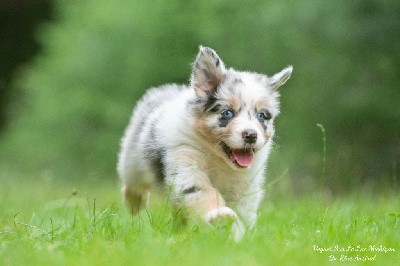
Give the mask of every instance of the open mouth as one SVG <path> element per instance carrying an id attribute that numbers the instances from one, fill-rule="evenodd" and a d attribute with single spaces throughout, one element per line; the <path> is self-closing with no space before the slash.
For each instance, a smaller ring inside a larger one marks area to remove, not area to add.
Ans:
<path id="1" fill-rule="evenodd" d="M 234 149 L 230 148 L 225 142 L 221 142 L 221 145 L 224 151 L 227 155 L 230 161 L 236 165 L 237 166 L 243 168 L 250 166 L 253 161 L 254 157 L 254 149 L 250 148 L 246 148 Z"/>

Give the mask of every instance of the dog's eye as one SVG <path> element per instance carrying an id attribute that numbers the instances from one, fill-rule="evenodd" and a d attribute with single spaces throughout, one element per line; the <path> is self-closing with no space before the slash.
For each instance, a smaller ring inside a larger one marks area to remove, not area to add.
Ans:
<path id="1" fill-rule="evenodd" d="M 260 122 L 264 122 L 265 120 L 269 120 L 273 117 L 271 115 L 268 111 L 266 112 L 260 112 L 257 114 L 257 118 Z"/>
<path id="2" fill-rule="evenodd" d="M 225 110 L 224 112 L 223 110 L 222 116 L 227 119 L 233 118 L 234 114 L 235 113 L 231 110 Z"/>

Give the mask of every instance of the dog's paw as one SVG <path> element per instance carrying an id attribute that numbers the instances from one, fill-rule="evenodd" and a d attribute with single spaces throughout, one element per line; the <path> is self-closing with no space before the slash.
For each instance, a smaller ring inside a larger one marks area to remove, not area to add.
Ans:
<path id="1" fill-rule="evenodd" d="M 221 208 L 214 209 L 208 212 L 205 216 L 205 220 L 207 223 L 212 225 L 216 227 L 222 227 L 231 226 L 233 222 L 237 219 L 237 214 L 231 209 L 227 207 L 219 207 Z"/>
<path id="2" fill-rule="evenodd" d="M 136 193 L 131 190 L 126 186 L 124 186 L 122 190 L 122 192 L 125 198 L 125 202 L 131 214 L 135 215 L 139 213 L 142 209 L 146 207 L 148 197 L 148 193 L 144 193 L 140 194 L 141 193 Z"/>

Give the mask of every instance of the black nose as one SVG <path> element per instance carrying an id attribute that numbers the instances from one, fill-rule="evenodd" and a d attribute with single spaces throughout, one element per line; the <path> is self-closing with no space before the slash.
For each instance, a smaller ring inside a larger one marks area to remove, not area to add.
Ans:
<path id="1" fill-rule="evenodd" d="M 245 142 L 249 144 L 252 144 L 256 142 L 257 138 L 257 132 L 254 130 L 246 130 L 242 132 L 242 137 Z"/>

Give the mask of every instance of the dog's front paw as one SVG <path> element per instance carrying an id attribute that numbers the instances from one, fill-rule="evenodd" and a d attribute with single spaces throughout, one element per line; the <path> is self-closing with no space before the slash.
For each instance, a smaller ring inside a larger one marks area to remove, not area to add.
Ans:
<path id="1" fill-rule="evenodd" d="M 210 224 L 217 227 L 221 227 L 230 226 L 237 218 L 237 214 L 231 209 L 227 207 L 219 207 L 221 208 L 214 209 L 208 212 L 205 216 L 205 221 Z"/>

